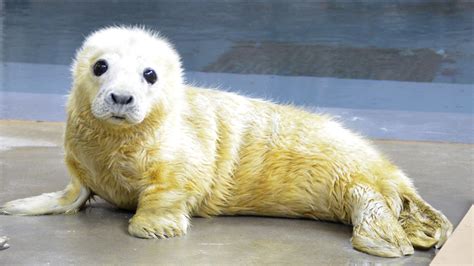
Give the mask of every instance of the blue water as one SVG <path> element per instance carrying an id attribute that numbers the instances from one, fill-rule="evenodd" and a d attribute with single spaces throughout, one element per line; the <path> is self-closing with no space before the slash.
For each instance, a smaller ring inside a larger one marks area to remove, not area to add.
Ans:
<path id="1" fill-rule="evenodd" d="M 175 43 L 182 56 L 186 70 L 198 71 L 215 60 L 237 42 L 247 41 L 251 42 L 268 41 L 301 44 L 324 44 L 354 47 L 405 48 L 429 48 L 449 56 L 434 82 L 474 84 L 474 3 L 455 1 L 402 1 L 390 0 L 353 3 L 349 1 L 278 1 L 274 0 L 254 1 L 173 1 L 89 0 L 85 1 L 69 0 L 42 1 L 32 0 L 7 0 L 2 2 L 1 20 L 3 51 L 1 60 L 8 62 L 18 62 L 69 65 L 76 50 L 89 32 L 101 27 L 116 24 L 141 24 L 160 31 Z"/>

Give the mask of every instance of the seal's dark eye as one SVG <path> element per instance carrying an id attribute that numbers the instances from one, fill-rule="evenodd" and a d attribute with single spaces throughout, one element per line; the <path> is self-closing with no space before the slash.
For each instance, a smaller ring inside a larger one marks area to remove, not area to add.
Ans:
<path id="1" fill-rule="evenodd" d="M 93 68 L 93 72 L 95 76 L 100 76 L 106 72 L 108 68 L 108 65 L 106 61 L 102 59 L 100 59 L 94 64 Z"/>
<path id="2" fill-rule="evenodd" d="M 157 78 L 157 76 L 154 70 L 150 68 L 144 69 L 143 76 L 148 83 L 150 84 L 154 84 L 156 82 Z"/>

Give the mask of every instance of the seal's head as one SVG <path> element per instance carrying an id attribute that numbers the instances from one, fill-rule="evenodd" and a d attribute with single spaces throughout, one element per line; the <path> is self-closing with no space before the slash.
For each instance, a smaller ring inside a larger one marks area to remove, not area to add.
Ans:
<path id="1" fill-rule="evenodd" d="M 155 107 L 165 108 L 170 106 L 175 98 L 182 92 L 182 70 L 179 56 L 170 43 L 156 33 L 137 27 L 110 27 L 95 32 L 86 39 L 83 45 L 78 51 L 72 68 L 74 81 L 73 92 L 80 95 L 81 102 L 75 102 L 85 108 L 89 108 L 94 117 L 102 121 L 118 125 L 133 125 L 141 123 Z"/>

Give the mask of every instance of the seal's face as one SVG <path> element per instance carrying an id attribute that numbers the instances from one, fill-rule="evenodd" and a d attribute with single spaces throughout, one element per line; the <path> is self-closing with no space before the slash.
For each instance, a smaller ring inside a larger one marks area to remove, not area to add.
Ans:
<path id="1" fill-rule="evenodd" d="M 116 54 L 106 54 L 100 54 L 100 58 L 90 66 L 90 74 L 92 79 L 95 79 L 98 91 L 92 103 L 91 108 L 93 115 L 97 118 L 116 124 L 124 124 L 122 123 L 136 124 L 140 123 L 145 117 L 151 103 L 150 99 L 155 98 L 158 93 L 159 87 L 156 83 L 160 81 L 152 63 L 145 60 L 140 60 L 134 55 L 129 56 Z"/>
<path id="2" fill-rule="evenodd" d="M 99 120 L 118 125 L 133 125 L 141 123 L 155 106 L 168 104 L 180 88 L 181 80 L 181 66 L 179 57 L 170 44 L 158 36 L 139 28 L 114 28 L 100 31 L 93 34 L 86 40 L 83 46 L 78 52 L 73 69 L 76 84 L 75 89 L 86 96 L 89 101 L 91 113 Z"/>

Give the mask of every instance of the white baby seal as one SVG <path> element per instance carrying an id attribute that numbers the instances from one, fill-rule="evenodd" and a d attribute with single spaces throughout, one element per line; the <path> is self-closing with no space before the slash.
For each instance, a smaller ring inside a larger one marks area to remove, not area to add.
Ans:
<path id="1" fill-rule="evenodd" d="M 413 247 L 426 248 L 442 246 L 453 229 L 445 216 L 425 202 L 416 191 L 409 178 L 375 149 L 368 141 L 349 131 L 327 116 L 310 113 L 293 106 L 284 106 L 216 90 L 192 87 L 183 81 L 180 57 L 170 43 L 156 33 L 135 27 L 109 27 L 91 34 L 78 51 L 73 66 L 73 83 L 67 109 L 67 124 L 65 138 L 66 163 L 72 179 L 65 190 L 6 203 L 1 209 L 4 214 L 21 215 L 37 215 L 77 212 L 94 193 L 121 208 L 137 211 L 129 223 L 128 230 L 132 235 L 143 238 L 158 238 L 178 236 L 186 233 L 192 216 L 233 215 L 237 214 L 312 218 L 353 224 L 352 244 L 357 249 L 377 256 L 396 257 L 414 253 Z"/>

